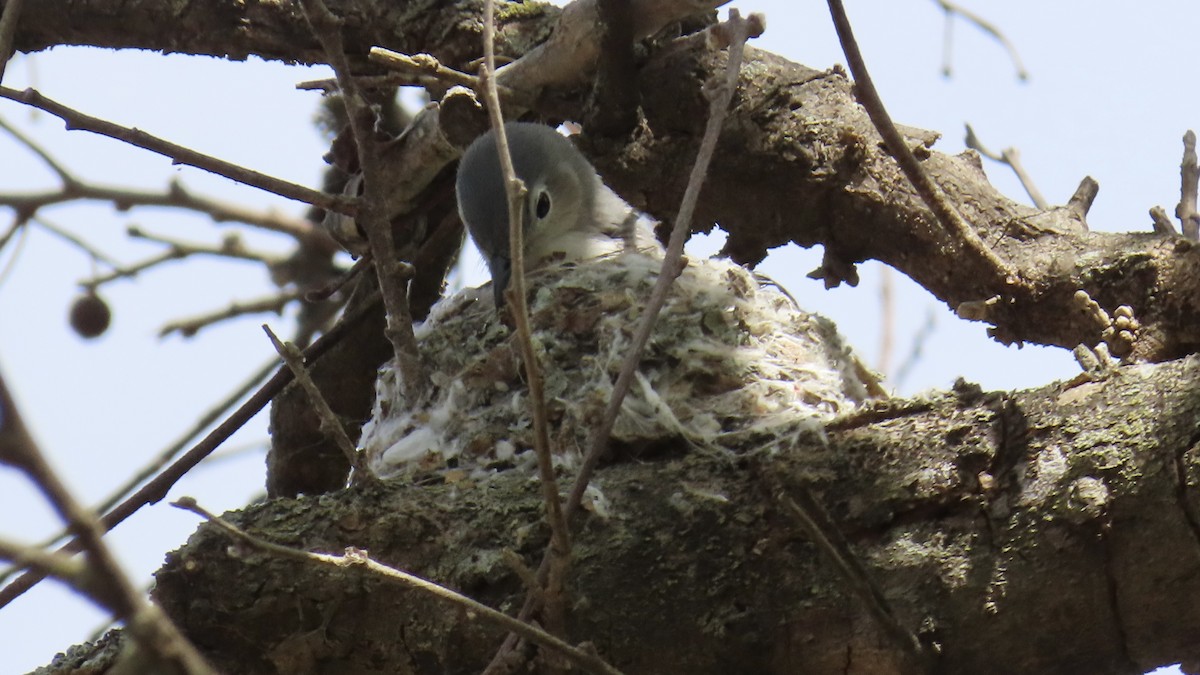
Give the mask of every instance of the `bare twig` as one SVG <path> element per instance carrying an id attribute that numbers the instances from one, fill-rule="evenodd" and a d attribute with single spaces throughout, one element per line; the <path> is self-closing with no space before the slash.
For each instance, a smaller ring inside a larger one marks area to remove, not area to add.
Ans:
<path id="1" fill-rule="evenodd" d="M 925 319 L 912 336 L 909 350 L 904 359 L 896 369 L 893 376 L 888 379 L 897 388 L 902 388 L 913 369 L 920 361 L 927 343 L 932 336 L 937 325 L 935 313 L 930 308 L 926 313 Z"/>
<path id="2" fill-rule="evenodd" d="M 228 418 L 191 449 L 102 517 L 99 524 L 106 530 L 110 530 L 146 505 L 159 502 L 179 479 L 211 453 L 255 415 L 292 380 L 291 372 L 286 368 L 280 369 Z M 374 311 L 381 300 L 376 296 L 364 302 L 359 310 L 345 317 L 304 352 L 305 361 L 311 364 L 341 341 L 344 335 Z M 0 609 L 10 603 L 42 579 L 45 576 L 30 570 L 0 590 Z M 82 547 L 78 537 L 59 548 L 58 552 L 78 552 Z"/>
<path id="3" fill-rule="evenodd" d="M 399 86 L 407 86 L 419 83 L 419 78 L 407 77 L 395 73 L 385 75 L 365 76 L 360 76 L 356 79 L 364 90 L 380 89 L 393 89 Z M 300 81 L 294 87 L 299 90 L 319 90 L 326 94 L 339 93 L 339 88 L 336 78 L 320 78 L 320 79 Z"/>
<path id="4" fill-rule="evenodd" d="M 609 438 L 624 399 L 632 385 L 642 353 L 673 283 L 686 265 L 683 252 L 700 191 L 737 83 L 745 42 L 750 38 L 759 36 L 765 28 L 762 15 L 752 14 L 744 21 L 736 9 L 731 9 L 726 23 L 730 37 L 726 68 L 721 81 L 711 88 L 709 116 L 706 126 L 664 257 L 662 267 L 623 362 L 601 421 L 592 431 L 587 451 L 567 500 L 565 514 L 568 523 L 578 511 L 584 494 L 597 465 L 608 446 Z M 511 635 L 494 656 L 485 673 L 497 672 L 516 645 Z M 536 599 L 531 595 L 526 600 L 518 617 L 526 620 L 535 609 Z M 548 551 L 538 570 L 539 580 L 548 576 L 552 552 Z"/>
<path id="5" fill-rule="evenodd" d="M 246 381 L 207 412 L 181 437 L 160 453 L 91 510 L 99 516 L 112 508 L 140 484 L 150 478 L 187 446 L 185 445 L 222 416 L 239 400 L 248 394 L 277 367 L 277 360 L 271 359 L 249 377 Z M 43 549 L 59 542 L 70 534 L 65 532 L 39 544 Z M 15 570 L 6 570 L 0 574 L 0 583 L 7 579 Z"/>
<path id="6" fill-rule="evenodd" d="M 914 672 L 924 672 L 925 650 L 914 633 L 901 624 L 883 594 L 853 551 L 832 518 L 804 484 L 794 484 L 785 489 L 777 477 L 787 473 L 784 467 L 769 464 L 762 471 L 772 485 L 772 495 L 802 527 L 832 565 L 852 592 L 863 604 L 894 644 L 911 659 L 910 670 Z"/>
<path id="7" fill-rule="evenodd" d="M 1018 150 L 1012 147 L 1006 148 L 999 153 L 992 152 L 983 145 L 970 124 L 966 124 L 966 136 L 965 145 L 975 150 L 988 159 L 1006 164 L 1012 169 L 1026 191 L 1035 207 L 1043 210 L 1049 207 L 1049 203 L 1045 199 L 1021 164 Z"/>
<path id="8" fill-rule="evenodd" d="M 1197 161 L 1195 132 L 1189 129 L 1183 137 L 1184 153 L 1181 163 L 1181 198 L 1176 210 L 1176 216 L 1180 220 L 1183 236 L 1192 240 L 1200 240 L 1200 213 L 1197 213 L 1197 192 L 1200 179 L 1200 168 Z"/>
<path id="9" fill-rule="evenodd" d="M 109 272 L 80 282 L 81 286 L 94 289 L 118 279 L 135 277 L 142 272 L 164 263 L 196 255 L 204 255 L 260 262 L 268 266 L 282 263 L 284 259 L 264 253 L 247 250 L 238 236 L 228 236 L 219 246 L 183 241 L 159 235 L 149 234 L 136 227 L 129 227 L 128 234 L 132 237 L 165 244 L 169 247 L 160 253 L 138 262 L 126 266 L 117 265 Z"/>
<path id="10" fill-rule="evenodd" d="M 881 270 L 880 287 L 880 325 L 879 352 L 875 366 L 885 377 L 890 376 L 890 371 L 895 331 L 895 309 L 894 284 L 891 267 L 883 266 Z"/>
<path id="11" fill-rule="evenodd" d="M 74 176 L 43 147 L 4 119 L 0 117 L 0 127 L 21 144 L 25 146 L 42 160 L 63 182 L 68 184 L 75 181 Z"/>
<path id="12" fill-rule="evenodd" d="M 5 4 L 3 13 L 0 17 L 0 82 L 2 82 L 6 67 L 14 52 L 13 47 L 13 42 L 16 30 L 23 7 L 24 0 L 8 0 Z"/>
<path id="13" fill-rule="evenodd" d="M 408 55 L 377 46 L 370 49 L 369 56 L 370 60 L 396 71 L 416 75 L 416 83 L 439 82 L 445 85 L 458 85 L 477 91 L 483 91 L 483 86 L 479 77 L 447 67 L 435 57 L 429 54 Z M 518 99 L 523 106 L 532 105 L 532 99 L 510 88 L 497 85 L 497 94 L 504 100 Z"/>
<path id="14" fill-rule="evenodd" d="M 174 163 L 193 166 L 278 195 L 340 213 L 355 215 L 355 200 L 338 195 L 331 195 L 289 182 L 224 161 L 159 138 L 137 129 L 126 127 L 82 113 L 50 99 L 33 89 L 20 91 L 0 86 L 0 98 L 7 98 L 45 111 L 62 119 L 69 129 L 80 129 L 107 136 L 170 158 Z"/>
<path id="15" fill-rule="evenodd" d="M 38 488 L 81 543 L 87 554 L 87 563 L 67 580 L 77 581 L 74 585 L 85 590 L 90 598 L 110 611 L 123 622 L 139 646 L 179 671 L 191 675 L 217 675 L 197 650 L 162 611 L 149 603 L 124 574 L 103 539 L 103 530 L 97 519 L 77 501 L 48 463 L 27 430 L 2 377 L 0 377 L 0 462 L 21 470 Z M 34 562 L 62 561 L 66 556 L 49 554 L 35 557 Z M 65 562 L 45 571 L 68 572 L 74 565 Z M 31 560 L 31 556 L 24 554 L 21 559 Z"/>
<path id="16" fill-rule="evenodd" d="M 359 202 L 358 223 L 366 230 L 386 311 L 385 333 L 392 345 L 402 378 L 402 389 L 410 399 L 424 379 L 412 326 L 413 322 L 408 305 L 407 282 L 413 272 L 411 266 L 398 261 L 390 220 L 384 211 L 382 195 L 389 189 L 387 172 L 374 139 L 374 114 L 353 78 L 343 47 L 340 21 L 331 13 L 322 0 L 301 0 L 304 14 L 314 35 L 320 43 L 337 78 L 355 142 L 363 178 L 363 192 Z"/>
<path id="17" fill-rule="evenodd" d="M 1087 224 L 1086 217 L 1098 193 L 1099 185 L 1097 181 L 1090 176 L 1084 176 L 1076 190 L 1068 201 L 1067 208 L 1073 211 L 1078 217 L 1081 224 L 1086 228 Z"/>
<path id="18" fill-rule="evenodd" d="M 360 455 L 346 433 L 344 428 L 334 412 L 307 371 L 299 350 L 291 343 L 282 343 L 266 323 L 263 328 L 277 352 L 290 370 L 309 398 L 309 402 L 319 419 L 322 432 L 335 443 L 345 456 L 349 464 L 357 472 L 360 468 Z"/>
<path id="19" fill-rule="evenodd" d="M 81 281 L 81 285 L 94 289 L 118 279 L 133 278 L 142 272 L 156 267 L 165 263 L 181 259 L 198 251 L 187 252 L 174 248 L 169 248 L 159 253 L 132 264 L 119 266 L 109 272 Z"/>
<path id="20" fill-rule="evenodd" d="M 0 270 L 0 285 L 4 282 L 15 267 L 20 256 L 20 252 L 28 238 L 29 227 L 27 219 L 17 218 L 8 231 L 0 236 L 0 252 L 4 249 L 15 235 L 17 240 L 13 251 L 8 260 Z"/>
<path id="21" fill-rule="evenodd" d="M 1008 283 L 1016 283 L 1018 278 L 1015 271 L 992 251 L 949 202 L 945 195 L 923 170 L 891 119 L 871 80 L 841 0 L 828 0 L 832 18 L 854 80 L 859 99 L 884 141 L 886 146 L 918 193 L 955 244 L 963 247 L 978 256 L 1003 279 Z"/>
<path id="22" fill-rule="evenodd" d="M 722 79 L 710 94 L 709 117 L 669 240 L 661 270 L 613 387 L 613 391 L 601 422 L 592 433 L 588 450 L 567 502 L 567 518 L 571 518 L 578 509 L 596 466 L 607 447 L 612 428 L 620 411 L 621 405 L 631 386 L 643 351 L 673 283 L 686 265 L 683 252 L 700 191 L 737 83 L 745 41 L 762 34 L 765 22 L 760 14 L 752 14 L 744 21 L 736 9 L 731 9 L 726 24 L 734 38 L 729 45 L 726 68 Z"/>
<path id="23" fill-rule="evenodd" d="M 1007 51 L 1014 65 L 1018 78 L 1023 81 L 1028 79 L 1029 75 L 1023 64 L 1015 47 L 998 28 L 975 13 L 947 0 L 934 0 L 946 12 L 946 22 L 943 59 L 943 74 L 948 77 L 951 75 L 950 56 L 952 45 L 952 16 L 956 14 L 975 25 L 998 41 Z"/>
<path id="24" fill-rule="evenodd" d="M 12 563 L 15 569 L 28 568 L 62 581 L 93 600 L 99 605 L 104 606 L 103 602 L 92 597 L 95 592 L 87 582 L 85 575 L 86 563 L 71 556 L 47 551 L 39 547 L 27 546 L 0 537 L 0 558 Z"/>
<path id="25" fill-rule="evenodd" d="M 77 247 L 91 258 L 113 268 L 121 267 L 120 262 L 104 253 L 86 241 L 66 229 L 40 216 L 30 221 L 43 229 Z"/>
<path id="26" fill-rule="evenodd" d="M 277 360 L 271 359 L 253 373 L 246 381 L 207 412 L 187 431 L 178 440 L 162 451 L 153 459 L 129 478 L 102 501 L 91 509 L 99 517 L 117 504 L 144 481 L 152 477 L 180 452 L 185 448 L 188 443 L 227 412 L 236 402 L 248 394 L 277 367 Z M 70 532 L 63 532 L 39 544 L 39 548 L 49 548 L 69 536 Z M 19 568 L 11 568 L 0 572 L 0 584 L 20 569 Z M 218 454 L 210 456 L 211 461 L 217 459 Z"/>
<path id="27" fill-rule="evenodd" d="M 482 94 L 486 100 L 490 119 L 497 141 L 497 146 L 507 196 L 509 221 L 509 250 L 512 266 L 506 297 L 513 316 L 521 346 L 533 413 L 535 432 L 535 447 L 552 536 L 552 543 L 560 556 L 569 556 L 570 545 L 567 526 L 563 513 L 549 448 L 548 416 L 544 400 L 543 380 L 532 340 L 525 280 L 523 211 L 526 189 L 522 181 L 516 176 L 508 144 L 498 91 L 493 73 L 495 68 L 494 27 L 494 0 L 487 0 L 485 4 L 484 43 L 484 64 L 481 70 L 481 79 L 484 84 Z"/>
<path id="28" fill-rule="evenodd" d="M 1152 227 L 1154 232 L 1158 234 L 1169 235 L 1178 235 L 1178 233 L 1164 208 L 1160 206 L 1155 206 L 1150 209 L 1149 213 L 1152 219 Z"/>
<path id="29" fill-rule="evenodd" d="M 621 675 L 619 671 L 596 656 L 562 641 L 537 627 L 513 618 L 486 605 L 438 584 L 371 559 L 365 550 L 349 547 L 342 556 L 306 551 L 273 543 L 252 535 L 202 508 L 191 497 L 184 497 L 171 504 L 176 507 L 197 514 L 230 536 L 265 552 L 285 558 L 340 568 L 359 567 L 374 575 L 429 594 L 464 610 L 468 616 L 475 615 L 506 630 L 515 632 L 534 643 L 561 654 L 588 672 L 606 675 Z"/>
<path id="30" fill-rule="evenodd" d="M 421 74 L 452 85 L 459 85 L 473 89 L 480 89 L 480 82 L 478 77 L 445 66 L 434 56 L 422 53 L 414 55 L 405 54 L 377 46 L 371 48 L 368 55 L 369 59 L 374 62 L 396 71 Z"/>
<path id="31" fill-rule="evenodd" d="M 303 219 L 290 217 L 272 210 L 260 211 L 193 194 L 177 179 L 172 179 L 164 191 L 148 191 L 94 184 L 78 178 L 38 143 L 0 117 L 0 127 L 37 156 L 56 174 L 63 184 L 59 189 L 33 193 L 0 194 L 0 205 L 9 206 L 18 212 L 31 215 L 43 207 L 75 200 L 97 200 L 111 202 L 114 208 L 123 211 L 139 206 L 160 206 L 181 208 L 208 215 L 215 223 L 238 222 L 290 236 L 318 250 L 335 251 L 339 248 L 324 230 Z"/>
<path id="32" fill-rule="evenodd" d="M 174 332 L 186 338 L 192 337 L 202 329 L 233 318 L 253 314 L 272 313 L 280 316 L 286 306 L 304 295 L 305 290 L 297 288 L 253 300 L 234 301 L 226 308 L 201 315 L 172 321 L 164 325 L 159 331 L 159 338 L 170 336 Z"/>
<path id="33" fill-rule="evenodd" d="M 560 497 L 550 449 L 548 414 L 545 402 L 544 384 L 532 338 L 525 280 L 523 212 L 526 188 L 523 182 L 516 176 L 508 144 L 498 89 L 493 75 L 495 67 L 495 47 L 494 0 L 486 0 L 484 10 L 484 62 L 480 68 L 481 94 L 485 100 L 497 147 L 506 194 L 509 223 L 509 251 L 511 262 L 511 273 L 505 297 L 516 327 L 527 383 L 534 427 L 534 447 L 538 465 L 540 485 L 551 535 L 549 572 L 545 578 L 544 599 L 551 631 L 558 632 L 565 629 L 565 599 L 563 592 L 570 556 L 569 530 Z"/>
<path id="34" fill-rule="evenodd" d="M 286 258 L 261 251 L 255 251 L 247 248 L 241 236 L 236 232 L 227 232 L 218 246 L 188 241 L 148 231 L 136 225 L 127 228 L 127 235 L 132 238 L 166 245 L 187 255 L 201 254 L 225 258 L 262 262 L 271 265 L 281 264 Z"/>

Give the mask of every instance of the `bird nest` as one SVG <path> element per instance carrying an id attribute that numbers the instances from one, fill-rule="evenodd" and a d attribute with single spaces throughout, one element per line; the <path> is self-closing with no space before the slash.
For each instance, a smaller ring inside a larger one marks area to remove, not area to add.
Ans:
<path id="1" fill-rule="evenodd" d="M 790 298 L 736 264 L 719 260 L 692 260 L 676 280 L 655 327 L 610 438 L 610 449 L 644 452 L 678 447 L 734 452 L 792 443 L 802 433 L 820 433 L 825 421 L 880 393 L 877 377 L 861 364 L 828 319 L 798 309 Z M 438 474 L 462 478 L 532 464 L 533 430 L 529 398 L 514 332 L 500 321 L 486 289 L 472 289 L 443 300 L 415 331 L 427 379 L 415 385 L 413 398 L 405 397 L 394 362 L 380 369 L 372 418 L 364 425 L 361 443 L 370 470 L 380 476 Z M 658 255 L 631 252 L 530 273 L 532 339 L 544 379 L 553 453 L 561 466 L 576 465 L 600 420 L 662 264 Z"/>

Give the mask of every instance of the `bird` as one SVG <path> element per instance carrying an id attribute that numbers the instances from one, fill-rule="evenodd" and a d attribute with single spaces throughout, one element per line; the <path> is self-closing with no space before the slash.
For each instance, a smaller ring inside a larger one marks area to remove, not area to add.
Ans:
<path id="1" fill-rule="evenodd" d="M 647 226 L 640 222 L 639 213 L 605 184 L 591 164 L 566 137 L 546 125 L 511 121 L 504 126 L 516 177 L 522 180 L 527 188 L 523 212 L 523 251 L 526 272 L 557 262 L 575 262 L 617 253 L 629 246 L 658 246 Z M 457 209 L 473 241 L 484 257 L 492 279 L 496 308 L 503 309 L 505 292 L 512 274 L 507 199 L 494 128 L 474 140 L 462 156 L 456 175 Z"/>
<path id="2" fill-rule="evenodd" d="M 728 259 L 687 259 L 655 321 L 651 343 L 609 436 L 613 452 L 634 457 L 647 453 L 691 450 L 719 453 L 790 449 L 803 434 L 821 433 L 824 422 L 884 393 L 877 377 L 860 361 L 830 321 L 801 309 L 789 295 L 762 284 L 755 274 Z M 609 189 L 571 141 L 548 126 L 513 122 L 505 125 L 515 172 L 528 188 L 522 225 L 527 271 L 572 262 L 537 278 L 538 290 L 529 297 L 529 329 L 538 349 L 547 399 L 555 417 L 554 450 L 557 466 L 569 471 L 583 461 L 581 452 L 613 392 L 613 374 L 630 349 L 631 331 L 662 272 L 663 252 L 640 213 Z M 411 391 L 395 360 L 379 369 L 374 407 L 360 437 L 365 469 L 377 477 L 423 480 L 432 473 L 465 486 L 510 469 L 532 471 L 535 465 L 528 389 L 511 332 L 472 288 L 439 301 L 415 331 L 429 385 Z M 488 132 L 469 145 L 456 172 L 459 213 L 492 272 L 496 309 L 500 310 L 511 271 L 507 201 L 494 132 Z"/>

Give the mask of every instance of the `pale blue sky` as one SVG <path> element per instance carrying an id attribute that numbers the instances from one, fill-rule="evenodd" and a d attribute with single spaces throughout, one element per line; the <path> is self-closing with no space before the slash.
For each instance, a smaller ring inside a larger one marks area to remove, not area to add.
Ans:
<path id="1" fill-rule="evenodd" d="M 941 152 L 961 151 L 963 122 L 970 122 L 993 149 L 1014 144 L 1048 200 L 1064 203 L 1085 174 L 1098 178 L 1102 189 L 1088 220 L 1096 230 L 1149 230 L 1148 208 L 1159 204 L 1172 211 L 1178 199 L 1178 169 L 1183 131 L 1200 126 L 1200 98 L 1188 76 L 1194 75 L 1194 27 L 1200 24 L 1200 4 L 1157 1 L 1117 11 L 1086 1 L 965 3 L 1001 27 L 1020 51 L 1032 78 L 1020 84 L 1002 47 L 969 25 L 957 24 L 953 79 L 941 78 L 942 13 L 932 1 L 849 2 L 848 10 L 877 85 L 897 122 L 942 131 Z M 155 270 L 103 290 L 114 310 L 113 328 L 99 341 L 84 343 L 66 328 L 66 316 L 78 280 L 90 274 L 89 260 L 59 240 L 35 228 L 21 245 L 0 251 L 0 269 L 15 266 L 0 285 L 0 365 L 41 444 L 83 499 L 96 501 L 174 438 L 273 352 L 257 326 L 267 320 L 283 334 L 291 327 L 288 317 L 250 317 L 203 332 L 193 340 L 155 337 L 164 322 L 270 292 L 265 271 L 240 263 L 191 261 Z M 292 181 L 316 186 L 325 146 L 311 123 L 317 96 L 292 88 L 299 81 L 325 76 L 325 69 L 86 49 L 58 49 L 10 63 L 5 86 L 37 86 L 45 94 L 87 112 Z M 1065 350 L 1003 347 L 986 340 L 983 325 L 959 321 L 926 293 L 895 274 L 898 291 L 895 359 L 902 359 L 913 333 L 932 311 L 937 325 L 902 392 L 948 386 L 957 375 L 996 389 L 1038 386 L 1078 371 Z M 58 120 L 0 100 L 0 116 L 23 129 L 85 179 L 153 190 L 175 176 L 197 192 L 299 215 L 303 207 L 84 132 L 65 132 Z M 86 637 L 104 615 L 50 582 L 0 612 L 0 636 L 24 636 L 18 644 L 0 644 L 3 672 L 22 672 L 48 661 L 55 652 Z M 879 326 L 879 266 L 863 265 L 861 286 L 827 292 L 803 275 L 818 264 L 820 252 L 789 249 L 772 254 L 760 269 L 789 288 L 803 306 L 831 316 L 870 362 L 876 360 Z M 122 234 L 130 223 L 171 236 L 216 242 L 230 226 L 156 208 L 117 214 L 100 204 L 47 209 L 45 216 L 128 263 L 158 250 Z M 755 45 L 816 68 L 843 62 L 824 3 L 762 0 L 731 5 L 767 14 L 767 32 Z M 144 510 L 109 536 L 127 570 L 141 583 L 196 526 L 196 518 L 162 504 Z M 237 507 L 262 488 L 262 454 L 250 454 L 195 471 L 170 496 L 191 495 L 213 511 Z M 55 521 L 33 491 L 11 472 L 0 469 L 0 535 L 33 541 L 56 529 Z M 55 176 L 0 132 L 0 192 L 51 188 Z M 994 183 L 1016 200 L 1027 199 L 1005 167 L 986 164 Z M 261 415 L 231 445 L 262 441 L 266 425 Z M 247 240 L 267 246 L 281 245 L 269 236 L 251 234 Z M 484 269 L 476 262 L 467 272 L 481 279 Z M 7 228 L 9 215 L 0 209 L 0 228 Z"/>

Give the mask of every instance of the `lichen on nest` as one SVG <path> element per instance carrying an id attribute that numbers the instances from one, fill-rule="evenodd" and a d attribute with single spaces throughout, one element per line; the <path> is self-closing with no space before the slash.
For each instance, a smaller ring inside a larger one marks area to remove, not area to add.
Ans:
<path id="1" fill-rule="evenodd" d="M 760 285 L 752 274 L 736 264 L 719 260 L 692 260 L 674 284 L 640 364 L 635 383 L 625 401 L 611 437 L 611 445 L 636 449 L 682 442 L 692 448 L 737 451 L 786 443 L 800 433 L 819 432 L 823 422 L 879 393 L 878 379 L 861 364 L 827 319 L 798 309 L 784 293 Z M 415 332 L 428 378 L 411 401 L 403 396 L 394 363 L 380 369 L 373 413 L 363 430 L 361 442 L 370 471 L 383 477 L 445 471 L 483 472 L 531 464 L 532 420 L 515 336 L 499 319 L 487 293 L 473 288 L 441 301 Z M 586 447 L 589 432 L 597 426 L 662 262 L 658 254 L 630 252 L 530 273 L 532 331 L 544 378 L 553 452 L 564 466 L 574 465 Z"/>

